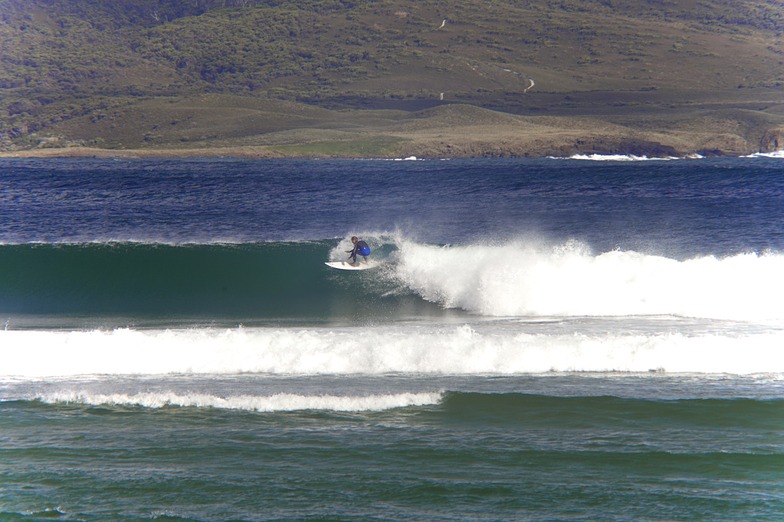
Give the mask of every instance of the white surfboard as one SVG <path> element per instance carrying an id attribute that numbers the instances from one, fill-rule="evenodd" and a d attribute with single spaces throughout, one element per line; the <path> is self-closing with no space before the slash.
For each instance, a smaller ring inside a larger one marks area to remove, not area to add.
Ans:
<path id="1" fill-rule="evenodd" d="M 353 265 L 347 262 L 343 261 L 336 261 L 334 262 L 325 262 L 326 265 L 332 268 L 343 270 L 364 270 L 368 269 L 373 268 L 378 265 L 374 263 L 369 263 L 359 262 Z"/>

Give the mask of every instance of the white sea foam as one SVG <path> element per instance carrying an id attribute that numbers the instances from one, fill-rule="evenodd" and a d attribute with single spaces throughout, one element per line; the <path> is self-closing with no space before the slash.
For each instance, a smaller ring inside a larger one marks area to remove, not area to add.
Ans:
<path id="1" fill-rule="evenodd" d="M 6 381 L 87 375 L 162 375 L 167 374 L 230 375 L 248 373 L 284 375 L 419 374 L 468 375 L 541 373 L 552 371 L 612 371 L 643 372 L 662 369 L 671 372 L 748 374 L 765 372 L 784 373 L 784 330 L 775 328 L 737 329 L 708 325 L 696 329 L 669 327 L 665 324 L 625 321 L 589 324 L 576 320 L 568 322 L 482 321 L 471 324 L 453 325 L 414 324 L 331 328 L 268 328 L 84 331 L 0 331 L 3 361 L 0 371 Z"/>
<path id="2" fill-rule="evenodd" d="M 676 157 L 651 157 L 644 155 L 634 155 L 630 154 L 626 155 L 586 154 L 575 154 L 566 159 L 597 161 L 621 161 L 625 162 L 632 161 L 659 161 L 680 159 Z M 554 158 L 558 160 L 562 158 Z"/>
<path id="3" fill-rule="evenodd" d="M 784 159 L 784 150 L 774 151 L 775 152 L 763 153 L 761 152 L 741 157 L 750 158 L 760 157 L 773 158 L 780 158 Z"/>
<path id="4" fill-rule="evenodd" d="M 784 276 L 784 255 L 773 253 L 750 253 L 721 258 L 711 256 L 680 260 L 628 251 L 613 251 L 595 255 L 582 243 L 572 242 L 554 247 L 544 247 L 521 241 L 497 245 L 477 245 L 444 247 L 401 241 L 396 275 L 401 283 L 428 300 L 449 308 L 458 308 L 486 316 L 625 316 L 664 315 L 750 321 L 784 321 Z"/>
<path id="5" fill-rule="evenodd" d="M 99 406 L 104 405 L 137 406 L 148 408 L 160 408 L 173 406 L 223 409 L 266 412 L 276 412 L 310 410 L 338 411 L 343 412 L 377 411 L 414 406 L 437 404 L 441 399 L 443 393 L 406 393 L 359 396 L 315 395 L 302 395 L 287 393 L 280 393 L 266 396 L 244 395 L 223 397 L 207 394 L 187 394 L 171 392 L 141 393 L 129 394 L 119 393 L 105 394 L 88 392 L 89 391 L 56 391 L 37 395 L 36 399 L 48 403 L 73 403 Z"/>

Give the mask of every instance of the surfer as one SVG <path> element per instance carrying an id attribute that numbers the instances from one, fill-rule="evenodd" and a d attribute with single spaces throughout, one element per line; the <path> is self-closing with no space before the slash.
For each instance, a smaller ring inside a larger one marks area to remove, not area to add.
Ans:
<path id="1" fill-rule="evenodd" d="M 367 257 L 370 253 L 370 248 L 367 243 L 363 240 L 359 240 L 356 236 L 352 236 L 351 239 L 352 244 L 354 244 L 354 249 L 345 252 L 350 253 L 349 257 L 352 265 L 356 264 L 356 258 L 357 254 L 361 254 L 365 261 L 367 261 Z"/>

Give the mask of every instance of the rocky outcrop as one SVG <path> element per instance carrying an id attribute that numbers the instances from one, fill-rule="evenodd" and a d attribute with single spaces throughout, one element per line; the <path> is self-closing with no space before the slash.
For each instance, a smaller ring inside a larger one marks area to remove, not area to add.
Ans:
<path id="1" fill-rule="evenodd" d="M 765 132 L 760 142 L 760 148 L 759 152 L 774 152 L 784 150 L 784 127 L 772 129 Z"/>

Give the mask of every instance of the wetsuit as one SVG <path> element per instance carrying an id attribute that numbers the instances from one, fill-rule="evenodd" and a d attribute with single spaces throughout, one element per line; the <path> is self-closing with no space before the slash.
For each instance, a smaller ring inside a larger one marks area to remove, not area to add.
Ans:
<path id="1" fill-rule="evenodd" d="M 370 253 L 370 248 L 366 242 L 362 240 L 360 240 L 355 243 L 353 250 L 350 253 L 349 260 L 350 258 L 352 263 L 356 263 L 356 258 L 357 254 L 362 255 L 365 259 Z"/>

